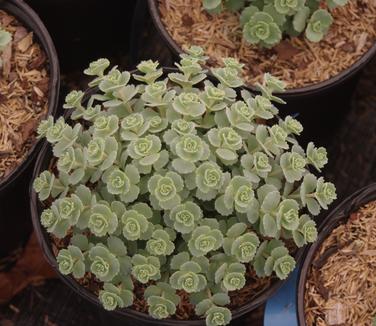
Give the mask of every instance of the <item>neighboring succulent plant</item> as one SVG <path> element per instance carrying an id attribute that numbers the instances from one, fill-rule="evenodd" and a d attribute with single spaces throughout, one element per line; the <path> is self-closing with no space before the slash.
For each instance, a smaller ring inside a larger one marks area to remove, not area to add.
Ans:
<path id="1" fill-rule="evenodd" d="M 235 59 L 224 59 L 225 67 L 212 70 L 220 83 L 207 80 L 201 65 L 207 60 L 201 48 L 192 47 L 177 65 L 180 71 L 164 77 L 156 62 L 142 61 L 133 77 L 140 82 L 136 85 L 130 84 L 131 74 L 114 68 L 106 74 L 109 63 L 105 58 L 92 63 L 85 73 L 95 78 L 89 85 L 100 88 L 85 102 L 81 91 L 74 91 L 67 96 L 65 108 L 71 110 L 72 128 L 61 118 L 54 122 L 50 117 L 39 125 L 38 133 L 52 144 L 55 166 L 35 179 L 33 187 L 47 207 L 41 214 L 41 223 L 49 233 L 66 240 L 67 247 L 60 250 L 57 259 L 61 272 L 81 278 L 90 273 L 100 282 L 99 299 L 107 310 L 131 306 L 133 302 L 133 286 L 146 286 L 144 296 L 151 316 L 160 319 L 173 315 L 180 300 L 177 291 L 187 292 L 198 316 L 206 317 L 206 324 L 212 326 L 229 324 L 232 312 L 225 307 L 231 301 L 228 293 L 245 287 L 249 268 L 253 268 L 259 277 L 275 275 L 284 280 L 296 266 L 284 242 L 295 242 L 297 248 L 314 241 L 317 236 L 315 223 L 308 214 L 317 215 L 321 208 L 325 209 L 336 198 L 334 186 L 310 173 L 309 166 L 319 171 L 327 162 L 326 151 L 310 143 L 305 152 L 293 137 L 302 133 L 302 125 L 290 116 L 279 120 L 273 101 L 283 103 L 272 91 L 283 91 L 283 83 L 268 74 L 260 87 L 261 95 L 254 96 L 244 89 L 239 95 L 233 88 L 243 85 L 240 76 L 241 66 Z"/>
<path id="2" fill-rule="evenodd" d="M 224 10 L 228 10 L 236 12 L 241 12 L 240 19 L 240 24 L 243 29 L 243 37 L 248 43 L 258 45 L 262 47 L 270 48 L 278 44 L 284 35 L 297 36 L 305 31 L 305 35 L 310 42 L 317 42 L 321 41 L 328 31 L 334 19 L 328 11 L 339 6 L 343 6 L 347 4 L 348 0 L 342 0 L 338 1 L 332 0 L 313 1 L 305 0 L 262 0 L 258 1 L 252 0 L 202 0 L 204 8 L 211 14 L 217 14 Z"/>

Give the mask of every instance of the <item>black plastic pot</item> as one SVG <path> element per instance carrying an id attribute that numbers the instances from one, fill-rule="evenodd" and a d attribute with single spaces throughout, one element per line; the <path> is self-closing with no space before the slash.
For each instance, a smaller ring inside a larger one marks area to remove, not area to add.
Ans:
<path id="1" fill-rule="evenodd" d="M 297 313 L 298 321 L 300 326 L 306 326 L 304 307 L 304 296 L 307 277 L 311 267 L 315 262 L 315 254 L 320 248 L 325 239 L 329 236 L 334 229 L 340 225 L 346 223 L 351 214 L 352 213 L 357 211 L 366 204 L 376 199 L 376 182 L 359 190 L 339 204 L 325 219 L 319 229 L 319 235 L 317 241 L 313 244 L 306 248 L 303 256 L 305 257 L 300 269 L 298 278 L 297 297 Z"/>
<path id="2" fill-rule="evenodd" d="M 41 225 L 40 220 L 40 216 L 43 208 L 31 184 L 30 187 L 31 215 L 34 229 L 44 255 L 49 264 L 53 267 L 63 282 L 69 286 L 73 291 L 88 301 L 90 301 L 98 307 L 102 308 L 97 296 L 87 289 L 83 287 L 71 276 L 65 276 L 60 273 L 58 267 L 52 248 L 50 235 L 46 231 Z M 108 325 L 110 317 L 111 325 L 119 323 L 125 323 L 131 320 L 134 325 L 161 325 L 161 321 L 154 319 L 148 315 L 128 308 L 125 309 L 117 309 L 112 312 L 107 312 L 103 310 L 103 325 Z M 233 319 L 232 324 L 244 325 L 240 318 L 260 306 L 277 291 L 283 285 L 284 281 L 274 279 L 270 288 L 269 288 L 250 300 L 247 304 L 232 311 Z M 50 144 L 45 143 L 38 157 L 33 174 L 33 181 L 43 171 L 49 168 L 52 157 L 53 158 Z M 172 325 L 191 326 L 205 325 L 205 319 L 184 321 L 171 319 L 163 320 L 163 325 L 172 326 Z M 87 101 L 96 90 L 93 89 L 86 92 L 83 102 Z M 303 251 L 303 247 L 295 253 L 295 260 L 300 261 Z M 177 68 L 163 68 L 165 74 L 172 72 L 176 72 Z M 208 79 L 215 80 L 210 74 Z"/>
<path id="3" fill-rule="evenodd" d="M 121 1 L 115 0 L 52 0 L 25 0 L 36 11 L 37 11 L 45 23 L 55 43 L 59 55 L 61 59 L 61 68 L 64 73 L 75 71 L 82 71 L 88 64 L 88 63 L 101 57 L 111 57 L 127 53 L 129 45 L 130 30 L 134 7 L 136 0 L 130 0 Z"/>
<path id="4" fill-rule="evenodd" d="M 359 78 L 359 73 L 376 53 L 376 42 L 361 58 L 350 67 L 330 79 L 310 86 L 288 90 L 280 96 L 289 104 L 285 106 L 280 106 L 280 115 L 283 117 L 289 114 L 299 114 L 299 120 L 305 125 L 304 138 L 313 138 L 317 140 L 325 141 L 328 136 L 330 136 L 340 120 L 347 112 L 350 107 L 350 102 Z M 152 20 L 162 40 L 163 39 L 170 50 L 170 55 L 176 59 L 182 50 L 167 31 L 159 15 L 158 0 L 147 0 L 150 14 Z M 138 10 L 134 19 L 136 21 L 143 19 L 142 15 L 145 15 L 146 10 Z M 253 87 L 246 87 L 253 91 L 257 90 Z M 146 0 L 139 0 L 142 4 Z"/>
<path id="5" fill-rule="evenodd" d="M 32 146 L 26 159 L 14 170 L 6 177 L 0 181 L 0 259 L 6 256 L 12 251 L 23 245 L 27 240 L 32 228 L 31 224 L 28 191 L 28 186 L 30 182 L 32 169 L 35 159 L 41 148 L 41 142 L 38 142 Z M 59 96 L 60 75 L 58 59 L 54 45 L 47 30 L 38 16 L 27 4 L 20 0 L 8 0 L 4 1 L 0 0 L 0 9 L 16 17 L 28 30 L 33 31 L 34 36 L 43 49 L 48 59 L 50 76 L 49 85 L 49 101 L 48 114 L 55 115 Z"/>

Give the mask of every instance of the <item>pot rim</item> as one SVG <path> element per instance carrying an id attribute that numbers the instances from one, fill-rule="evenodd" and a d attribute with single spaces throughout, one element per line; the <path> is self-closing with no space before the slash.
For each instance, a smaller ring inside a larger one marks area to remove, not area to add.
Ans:
<path id="1" fill-rule="evenodd" d="M 6 1 L 0 0 L 0 9 L 15 17 L 24 27 L 33 32 L 36 38 L 35 40 L 42 48 L 48 59 L 49 79 L 48 109 L 46 116 L 51 115 L 56 116 L 59 97 L 60 79 L 60 71 L 57 53 L 51 37 L 48 31 L 38 15 L 31 7 L 21 0 L 8 0 Z M 13 171 L 0 181 L 0 192 L 7 188 L 11 184 L 23 174 L 37 154 L 42 143 L 41 139 L 36 141 L 31 147 L 27 155 L 20 164 Z"/>
<path id="2" fill-rule="evenodd" d="M 39 215 L 41 205 L 36 193 L 33 188 L 33 181 L 46 167 L 46 158 L 51 155 L 51 147 L 49 143 L 44 142 L 37 159 L 30 184 L 29 192 L 32 223 L 44 256 L 47 261 L 52 267 L 58 275 L 61 280 L 72 290 L 77 293 L 82 297 L 93 303 L 97 306 L 103 308 L 96 295 L 86 288 L 82 286 L 71 276 L 64 276 L 59 271 L 55 256 L 52 250 L 50 236 L 41 225 Z M 262 305 L 267 299 L 277 292 L 280 287 L 284 284 L 285 280 L 280 280 L 275 278 L 272 282 L 272 285 L 253 298 L 253 300 L 242 306 L 232 311 L 233 320 L 240 317 Z M 140 321 L 145 321 L 151 324 L 160 325 L 160 321 L 151 317 L 145 313 L 139 312 L 130 308 L 116 308 L 118 309 L 108 312 L 116 317 L 130 317 Z M 183 320 L 169 318 L 163 320 L 163 325 L 193 325 L 191 326 L 205 325 L 205 319 Z M 93 88 L 85 91 L 83 102 L 86 102 L 89 98 L 97 89 Z M 298 263 L 301 258 L 305 247 L 298 248 L 294 257 Z M 178 71 L 178 68 L 168 67 L 162 67 L 164 74 Z M 208 79 L 217 81 L 214 77 L 208 74 Z M 131 75 L 138 70 L 131 70 Z M 68 116 L 70 111 L 64 116 Z"/>
<path id="3" fill-rule="evenodd" d="M 292 89 L 288 89 L 283 93 L 274 93 L 286 99 L 301 96 L 313 95 L 329 91 L 332 88 L 344 82 L 361 70 L 372 58 L 376 53 L 376 40 L 373 45 L 355 62 L 351 66 L 332 77 L 328 79 L 318 83 L 307 86 Z M 153 21 L 159 33 L 167 43 L 170 50 L 176 55 L 183 53 L 182 49 L 172 37 L 164 25 L 159 14 L 158 4 L 158 0 L 147 0 L 150 14 Z M 254 86 L 245 85 L 245 88 L 252 90 L 254 92 L 258 92 L 257 88 Z"/>
<path id="4" fill-rule="evenodd" d="M 376 199 L 376 183 L 371 183 L 371 184 L 360 189 L 339 203 L 324 219 L 319 228 L 319 235 L 316 242 L 306 247 L 303 254 L 304 259 L 300 265 L 298 272 L 298 279 L 296 296 L 297 306 L 297 318 L 299 326 L 306 326 L 304 307 L 304 301 L 305 287 L 308 275 L 311 265 L 316 253 L 320 248 L 322 244 L 332 232 L 337 227 L 347 221 L 351 213 L 355 212 L 364 205 Z"/>

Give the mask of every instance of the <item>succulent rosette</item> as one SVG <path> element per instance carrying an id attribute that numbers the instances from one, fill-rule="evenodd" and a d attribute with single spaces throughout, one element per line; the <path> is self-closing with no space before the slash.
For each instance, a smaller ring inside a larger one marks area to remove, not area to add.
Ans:
<path id="1" fill-rule="evenodd" d="M 256 12 L 244 26 L 243 32 L 244 38 L 247 42 L 265 47 L 271 47 L 275 45 L 281 41 L 282 35 L 281 31 L 278 26 L 274 21 L 272 16 L 265 12 Z"/>
<path id="2" fill-rule="evenodd" d="M 149 127 L 149 122 L 144 120 L 144 116 L 140 113 L 133 113 L 123 118 L 120 125 L 121 127 L 120 135 L 123 140 L 128 141 L 135 140 L 146 132 Z"/>
<path id="3" fill-rule="evenodd" d="M 180 300 L 178 295 L 175 294 L 175 290 L 167 283 L 163 282 L 158 282 L 158 283 L 147 288 L 144 295 L 147 301 L 149 308 L 149 314 L 156 319 L 164 319 L 174 314 L 176 310 L 176 306 Z"/>
<path id="4" fill-rule="evenodd" d="M 84 154 L 89 166 L 97 169 L 103 171 L 107 170 L 108 168 L 112 166 L 117 156 L 118 144 L 115 138 L 111 137 L 106 137 L 105 139 L 101 138 L 92 138 L 84 149 Z"/>
<path id="5" fill-rule="evenodd" d="M 133 294 L 132 289 L 128 289 L 115 286 L 111 283 L 104 283 L 103 288 L 99 293 L 99 299 L 105 309 L 109 311 L 115 310 L 117 307 L 122 308 L 132 305 L 133 301 Z"/>
<path id="6" fill-rule="evenodd" d="M 107 75 L 103 76 L 102 80 L 100 81 L 98 86 L 101 91 L 105 93 L 110 93 L 122 88 L 122 87 L 126 86 L 130 79 L 130 73 L 126 71 L 123 72 L 119 71 L 115 66 Z"/>
<path id="7" fill-rule="evenodd" d="M 177 97 L 176 97 L 173 103 L 173 109 L 178 113 L 184 116 L 186 116 L 192 118 L 197 118 L 204 114 L 205 112 L 205 106 L 201 101 L 197 93 L 182 93 Z"/>
<path id="8" fill-rule="evenodd" d="M 227 325 L 230 321 L 233 294 L 249 285 L 249 276 L 254 270 L 258 278 L 275 276 L 284 280 L 293 270 L 296 263 L 289 250 L 313 242 L 317 237 L 316 225 L 312 217 L 328 207 L 336 198 L 334 185 L 311 173 L 311 167 L 319 172 L 327 162 L 326 150 L 311 143 L 304 150 L 294 137 L 302 133 L 302 125 L 292 117 L 278 118 L 275 104 L 284 102 L 272 92 L 283 92 L 284 83 L 267 74 L 262 84 L 257 84 L 261 94 L 256 96 L 247 91 L 234 89 L 243 85 L 241 74 L 243 65 L 233 58 L 223 59 L 223 67 L 211 70 L 217 81 L 207 79 L 206 71 L 202 67 L 208 59 L 200 47 L 191 47 L 181 58 L 177 71 L 166 75 L 156 62 L 150 60 L 141 62 L 135 75 L 115 68 L 108 71 L 110 61 L 102 58 L 90 64 L 85 73 L 93 78 L 89 85 L 95 90 L 87 97 L 79 90 L 71 92 L 66 99 L 65 108 L 70 110 L 70 120 L 48 118 L 38 127 L 38 138 L 45 137 L 52 147 L 53 159 L 47 171 L 42 171 L 33 184 L 43 208 L 39 222 L 59 245 L 57 264 L 61 273 L 79 279 L 80 285 L 95 284 L 99 301 L 106 310 L 140 307 L 133 304 L 135 298 L 145 305 L 140 308 L 159 320 L 176 314 L 178 305 L 192 304 L 196 314 L 211 326 Z M 261 28 L 251 31 L 266 43 L 282 19 L 271 1 L 265 9 L 271 18 L 257 20 Z M 289 8 L 290 20 L 300 13 L 300 4 L 290 0 L 277 5 Z M 249 8 L 246 15 L 261 14 L 262 8 Z"/>
<path id="9" fill-rule="evenodd" d="M 93 123 L 94 130 L 93 135 L 97 137 L 104 138 L 114 135 L 118 130 L 119 128 L 119 118 L 115 115 L 109 115 L 107 116 L 101 115 L 94 120 L 94 125 Z"/>
<path id="10" fill-rule="evenodd" d="M 196 195 L 199 199 L 207 201 L 215 198 L 219 191 L 224 185 L 229 176 L 228 174 L 224 173 L 219 165 L 213 162 L 203 162 L 195 171 L 194 181 L 197 188 Z"/>
<path id="11" fill-rule="evenodd" d="M 85 259 L 80 249 L 75 246 L 71 245 L 66 249 L 60 250 L 56 258 L 59 265 L 59 269 L 63 275 L 67 275 L 72 273 L 75 278 L 82 278 L 85 273 Z"/>
<path id="12" fill-rule="evenodd" d="M 229 324 L 229 323 L 231 319 L 231 313 L 229 309 L 222 307 L 218 307 L 214 306 L 207 311 L 206 315 L 206 324 L 209 326 L 218 326 L 225 325 Z"/>
<path id="13" fill-rule="evenodd" d="M 309 216 L 305 214 L 300 217 L 299 224 L 298 228 L 292 232 L 294 241 L 298 247 L 302 247 L 306 244 L 316 241 L 318 233 L 315 221 L 312 220 Z"/>
<path id="14" fill-rule="evenodd" d="M 181 200 L 179 193 L 183 190 L 184 182 L 180 175 L 174 172 L 167 172 L 165 176 L 157 174 L 153 175 L 149 180 L 148 185 L 148 189 L 150 193 L 150 201 L 155 209 L 171 209 L 176 205 L 180 204 Z"/>
<path id="15" fill-rule="evenodd" d="M 125 211 L 121 218 L 122 226 L 122 232 L 124 237 L 128 240 L 132 241 L 136 240 L 141 239 L 146 232 L 151 228 L 148 221 L 152 216 L 152 211 L 147 204 L 140 203 L 133 206 L 132 205 L 132 209 Z"/>
<path id="16" fill-rule="evenodd" d="M 207 135 L 209 142 L 214 148 L 216 148 L 215 152 L 218 157 L 223 163 L 228 165 L 234 163 L 238 157 L 237 150 L 240 150 L 242 147 L 242 138 L 233 128 L 229 127 L 224 127 L 219 129 L 215 128 L 210 130 Z"/>
<path id="17" fill-rule="evenodd" d="M 101 58 L 97 60 L 90 63 L 88 68 L 84 70 L 84 73 L 89 76 L 100 76 L 102 77 L 104 75 L 104 71 L 110 66 L 110 62 L 108 59 L 104 58 Z"/>
<path id="18" fill-rule="evenodd" d="M 156 113 L 155 111 L 146 109 L 146 110 L 142 112 L 143 116 L 146 121 L 149 121 L 149 125 L 148 132 L 153 133 L 158 133 L 164 130 L 168 127 L 168 121 L 166 118 L 162 118 L 160 114 Z"/>
<path id="19" fill-rule="evenodd" d="M 242 86 L 244 82 L 239 76 L 239 72 L 237 68 L 229 67 L 226 67 L 222 68 L 213 68 L 212 71 L 213 74 L 225 87 L 234 88 Z"/>
<path id="20" fill-rule="evenodd" d="M 260 242 L 256 234 L 251 232 L 249 232 L 235 238 L 226 238 L 224 243 L 224 247 L 225 251 L 231 253 L 231 255 L 235 256 L 238 261 L 243 263 L 247 263 L 253 260 Z"/>
<path id="21" fill-rule="evenodd" d="M 105 246 L 100 245 L 96 245 L 89 250 L 90 270 L 97 278 L 103 282 L 109 282 L 119 273 L 120 269 L 120 265 L 119 261 L 116 256 L 109 251 Z"/>
<path id="22" fill-rule="evenodd" d="M 178 205 L 171 209 L 171 211 L 164 217 L 167 219 L 166 223 L 170 225 L 178 232 L 184 234 L 192 232 L 196 228 L 197 224 L 203 217 L 203 213 L 200 207 L 195 203 L 191 201 L 184 202 L 186 203 Z"/>
<path id="23" fill-rule="evenodd" d="M 188 247 L 192 255 L 197 257 L 206 255 L 208 252 L 216 250 L 222 245 L 223 241 L 223 236 L 221 232 L 217 229 L 213 229 L 208 226 L 198 226 L 192 233 L 190 239 L 188 243 Z"/>
<path id="24" fill-rule="evenodd" d="M 294 181 L 298 181 L 303 177 L 303 173 L 305 172 L 306 161 L 304 157 L 298 153 L 287 153 L 289 152 L 282 154 L 280 164 L 281 162 L 281 167 L 285 176 L 287 181 L 293 183 Z"/>
<path id="25" fill-rule="evenodd" d="M 216 199 L 215 204 L 216 209 L 222 214 L 227 216 L 231 214 L 234 210 L 239 213 L 247 213 L 252 207 L 254 203 L 254 194 L 253 187 L 251 182 L 248 178 L 241 176 L 235 176 L 230 182 L 226 188 L 224 194 Z"/>
<path id="26" fill-rule="evenodd" d="M 202 272 L 201 267 L 199 264 L 193 261 L 187 261 L 180 266 L 179 271 L 174 272 L 171 276 L 169 281 L 172 287 L 176 289 L 180 289 L 185 291 L 188 293 L 199 292 L 204 289 L 207 283 L 206 279 L 204 275 L 200 274 Z"/>
<path id="27" fill-rule="evenodd" d="M 254 263 L 255 270 L 258 276 L 271 275 L 274 271 L 280 279 L 286 279 L 287 277 L 295 267 L 296 263 L 293 257 L 290 256 L 287 248 L 278 240 L 273 239 L 273 240 L 263 242 L 258 249 Z"/>
<path id="28" fill-rule="evenodd" d="M 74 90 L 67 94 L 67 95 L 65 99 L 65 103 L 63 106 L 64 108 L 69 109 L 75 108 L 78 109 L 82 108 L 82 107 L 81 103 L 84 96 L 84 92 L 82 91 L 78 91 Z"/>
<path id="29" fill-rule="evenodd" d="M 73 194 L 71 196 L 55 200 L 52 204 L 51 207 L 53 213 L 59 221 L 64 221 L 64 224 L 68 226 L 72 226 L 77 224 L 79 220 L 81 213 L 83 210 L 83 203 L 77 195 Z"/>
<path id="30" fill-rule="evenodd" d="M 144 284 L 148 283 L 150 279 L 151 280 L 158 280 L 160 277 L 160 262 L 158 258 L 153 256 L 148 256 L 148 257 L 138 254 L 137 254 L 132 257 L 132 275 L 140 282 Z"/>
<path id="31" fill-rule="evenodd" d="M 149 107 L 159 107 L 167 105 L 175 95 L 175 91 L 173 90 L 169 90 L 168 92 L 167 84 L 168 80 L 165 79 L 165 80 L 152 83 L 145 87 L 145 91 L 142 95 L 141 98 L 146 102 Z"/>
<path id="32" fill-rule="evenodd" d="M 58 195 L 66 190 L 66 188 L 59 179 L 55 177 L 55 175 L 48 171 L 44 171 L 34 180 L 33 185 L 33 187 L 38 194 L 38 196 L 41 201 L 45 200 L 51 196 L 54 198 L 58 196 Z"/>
<path id="33" fill-rule="evenodd" d="M 140 180 L 140 175 L 138 169 L 134 165 L 129 164 L 125 168 L 123 172 L 120 168 L 115 167 L 109 168 L 102 176 L 102 181 L 106 184 L 108 192 L 113 195 L 118 195 L 123 202 L 127 203 L 132 202 L 138 197 L 139 193 L 139 189 L 138 184 Z"/>
<path id="34" fill-rule="evenodd" d="M 171 241 L 173 237 L 169 233 L 164 230 L 160 229 L 153 231 L 151 238 L 147 241 L 146 248 L 146 249 L 151 255 L 158 256 L 166 256 L 171 255 L 174 250 L 175 246 L 173 242 Z"/>
<path id="35" fill-rule="evenodd" d="M 243 155 L 241 159 L 241 163 L 243 170 L 244 175 L 250 178 L 252 181 L 257 182 L 262 178 L 266 179 L 268 175 L 272 170 L 272 166 L 270 163 L 270 159 L 266 153 L 262 152 L 254 152 L 256 153 Z"/>
<path id="36" fill-rule="evenodd" d="M 117 228 L 119 222 L 118 218 L 108 205 L 99 203 L 96 203 L 91 209 L 90 215 L 88 223 L 88 227 L 93 234 L 99 237 L 105 236 L 107 234 L 113 234 Z"/>
<path id="37" fill-rule="evenodd" d="M 279 229 L 283 228 L 284 229 L 288 230 L 293 231 L 297 229 L 299 225 L 299 205 L 295 200 L 291 199 L 286 199 L 281 202 L 278 209 L 277 220 L 277 224 Z"/>
<path id="38" fill-rule="evenodd" d="M 305 34 L 308 39 L 313 42 L 319 42 L 325 35 L 328 31 L 333 21 L 333 19 L 329 13 L 325 10 L 323 9 L 319 9 L 313 13 L 309 20 Z"/>
<path id="39" fill-rule="evenodd" d="M 220 111 L 226 108 L 228 102 L 232 102 L 236 95 L 232 93 L 230 88 L 220 88 L 213 86 L 213 84 L 209 82 L 205 82 L 205 92 L 201 95 L 201 99 L 206 106 L 207 110 L 213 112 Z"/>
<path id="40" fill-rule="evenodd" d="M 312 165 L 320 172 L 322 168 L 326 165 L 328 161 L 327 156 L 327 152 L 325 148 L 323 147 L 316 148 L 312 142 L 310 142 L 307 147 L 307 159 L 308 163 Z"/>
<path id="41" fill-rule="evenodd" d="M 290 116 L 287 116 L 283 122 L 282 124 L 285 130 L 289 133 L 296 135 L 300 135 L 303 130 L 303 126 L 302 125 L 299 121 L 295 119 Z"/>
<path id="42" fill-rule="evenodd" d="M 131 141 L 127 151 L 129 155 L 142 173 L 146 173 L 150 171 L 151 166 L 165 160 L 168 155 L 166 151 L 161 151 L 161 141 L 157 136 L 153 135 L 147 135 L 147 136 Z"/>

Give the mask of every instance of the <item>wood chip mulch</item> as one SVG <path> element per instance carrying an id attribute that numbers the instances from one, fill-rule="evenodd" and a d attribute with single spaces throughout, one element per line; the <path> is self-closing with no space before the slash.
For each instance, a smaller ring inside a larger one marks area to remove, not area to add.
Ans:
<path id="1" fill-rule="evenodd" d="M 224 12 L 218 15 L 209 15 L 202 7 L 202 0 L 159 0 L 159 8 L 162 21 L 173 39 L 183 48 L 193 45 L 199 45 L 203 47 L 210 57 L 209 66 L 215 66 L 221 64 L 221 58 L 230 56 L 235 57 L 245 64 L 244 75 L 247 84 L 251 85 L 261 81 L 264 73 L 269 72 L 286 82 L 288 88 L 297 88 L 312 85 L 330 78 L 353 65 L 373 44 L 376 39 L 376 0 L 350 0 L 346 6 L 332 10 L 334 22 L 324 40 L 318 43 L 309 42 L 303 37 L 287 38 L 271 50 L 263 49 L 247 44 L 242 38 L 242 32 L 239 22 L 239 13 Z"/>
<path id="2" fill-rule="evenodd" d="M 371 326 L 376 314 L 376 303 L 375 299 L 376 289 L 376 200 L 361 208 L 358 212 L 351 214 L 346 224 L 337 227 L 323 243 L 315 258 L 307 279 L 305 295 L 305 318 L 308 326 L 354 325 L 359 326 Z"/>
<path id="3" fill-rule="evenodd" d="M 36 130 L 40 120 L 46 116 L 48 109 L 49 78 L 47 57 L 39 45 L 35 42 L 33 33 L 27 30 L 12 16 L 1 10 L 0 11 L 0 27 L 4 29 L 12 34 L 12 40 L 5 49 L 0 56 L 3 62 L 2 68 L 0 68 L 0 181 L 8 175 L 21 164 L 28 154 L 30 149 L 36 141 Z"/>

